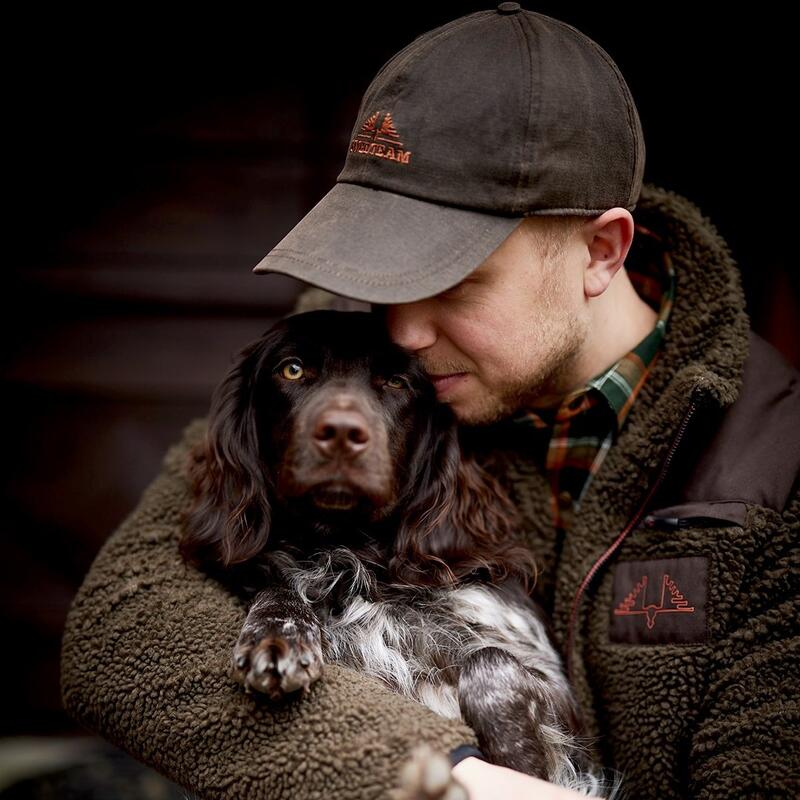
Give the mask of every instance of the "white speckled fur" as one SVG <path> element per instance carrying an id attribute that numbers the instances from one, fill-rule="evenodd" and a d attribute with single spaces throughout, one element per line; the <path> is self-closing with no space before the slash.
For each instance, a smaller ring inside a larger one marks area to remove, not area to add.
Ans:
<path id="1" fill-rule="evenodd" d="M 472 583 L 453 589 L 421 589 L 401 586 L 387 593 L 385 587 L 377 587 L 374 574 L 345 546 L 315 553 L 314 558 L 298 562 L 285 551 L 272 551 L 269 556 L 291 587 L 314 609 L 323 629 L 323 650 L 325 661 L 345 665 L 381 679 L 392 689 L 410 697 L 446 718 L 462 718 L 458 694 L 459 667 L 469 655 L 488 647 L 497 647 L 513 655 L 523 666 L 537 670 L 532 674 L 549 708 L 530 707 L 530 718 L 551 745 L 552 763 L 548 764 L 550 781 L 586 795 L 597 795 L 606 789 L 610 799 L 618 793 L 617 782 L 608 788 L 598 776 L 577 771 L 568 754 L 579 746 L 572 734 L 547 723 L 547 711 L 554 711 L 559 697 L 571 694 L 560 659 L 532 605 L 522 592 L 511 587 Z M 481 700 L 491 714 L 491 687 L 503 691 L 503 676 L 494 671 L 485 680 L 486 691 Z M 380 595 L 379 588 L 391 599 L 375 600 Z"/>

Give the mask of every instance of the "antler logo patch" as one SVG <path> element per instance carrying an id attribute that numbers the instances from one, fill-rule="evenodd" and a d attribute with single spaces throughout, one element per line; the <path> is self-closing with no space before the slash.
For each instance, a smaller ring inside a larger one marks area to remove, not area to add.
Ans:
<path id="1" fill-rule="evenodd" d="M 675 582 L 666 572 L 662 577 L 662 583 L 657 603 L 647 602 L 648 575 L 643 575 L 626 598 L 619 605 L 614 611 L 614 615 L 645 615 L 648 629 L 653 629 L 658 613 L 675 612 L 694 613 L 695 609 L 690 606 L 679 590 Z"/>
<path id="2" fill-rule="evenodd" d="M 403 145 L 390 112 L 376 111 L 367 118 L 356 135 L 351 142 L 350 152 L 392 160 L 404 164 L 409 164 L 412 155 L 411 151 L 403 149 Z"/>
<path id="3" fill-rule="evenodd" d="M 610 641 L 634 644 L 655 644 L 699 642 L 707 640 L 706 611 L 708 556 L 695 556 L 683 558 L 620 562 L 615 567 L 612 609 L 609 636 Z"/>

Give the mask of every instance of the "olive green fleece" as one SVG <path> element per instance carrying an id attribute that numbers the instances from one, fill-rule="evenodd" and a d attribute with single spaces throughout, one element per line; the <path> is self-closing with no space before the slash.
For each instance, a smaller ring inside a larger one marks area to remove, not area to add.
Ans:
<path id="1" fill-rule="evenodd" d="M 205 419 L 195 419 L 165 456 L 163 471 L 146 490 L 138 506 L 102 547 L 75 599 L 67 619 L 62 652 L 62 690 L 65 707 L 76 719 L 203 798 L 383 798 L 393 784 L 397 770 L 417 741 L 425 740 L 445 749 L 477 741 L 470 728 L 393 693 L 376 680 L 332 664 L 307 698 L 278 711 L 240 690 L 227 675 L 230 655 L 246 608 L 211 579 L 184 565 L 177 554 L 178 516 L 188 488 L 179 466 L 188 448 L 205 431 Z M 575 684 L 599 760 L 623 773 L 628 798 L 795 797 L 800 776 L 798 749 L 798 539 L 800 512 L 796 477 L 788 481 L 792 492 L 775 492 L 763 500 L 755 473 L 752 495 L 687 497 L 724 510 L 730 500 L 745 508 L 744 520 L 718 518 L 670 531 L 635 527 L 583 591 L 574 636 Z M 739 272 L 727 247 L 711 222 L 689 201 L 675 193 L 646 183 L 633 218 L 663 236 L 677 270 L 676 298 L 662 354 L 642 388 L 616 444 L 611 448 L 564 540 L 558 541 L 551 522 L 549 485 L 525 451 L 523 438 L 497 447 L 495 465 L 526 519 L 520 538 L 533 548 L 542 569 L 535 593 L 552 616 L 557 639 L 564 649 L 574 594 L 591 567 L 618 537 L 648 492 L 677 433 L 691 398 L 698 402 L 700 424 L 733 405 L 741 391 L 750 338 Z M 681 645 L 621 645 L 608 640 L 614 566 L 619 560 L 656 559 L 699 554 L 709 555 L 707 642 Z M 797 436 L 760 423 L 770 417 L 767 412 L 752 425 L 774 441 L 774 459 L 795 477 L 798 466 Z M 775 360 L 775 371 L 795 382 L 797 373 Z M 690 427 L 680 448 L 696 435 Z"/>

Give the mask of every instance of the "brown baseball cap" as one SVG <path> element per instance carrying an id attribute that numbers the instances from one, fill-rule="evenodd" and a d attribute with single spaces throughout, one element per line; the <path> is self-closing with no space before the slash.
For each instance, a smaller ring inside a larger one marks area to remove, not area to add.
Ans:
<path id="1" fill-rule="evenodd" d="M 528 215 L 595 215 L 617 206 L 633 211 L 641 190 L 645 158 L 644 136 L 631 92 L 615 63 L 597 43 L 567 23 L 504 1 L 494 9 L 471 13 L 420 35 L 383 65 L 363 95 L 343 168 L 333 187 L 253 269 L 256 274 L 283 273 L 343 296 L 372 303 L 402 303 L 430 297 L 455 285 L 481 264 Z"/>

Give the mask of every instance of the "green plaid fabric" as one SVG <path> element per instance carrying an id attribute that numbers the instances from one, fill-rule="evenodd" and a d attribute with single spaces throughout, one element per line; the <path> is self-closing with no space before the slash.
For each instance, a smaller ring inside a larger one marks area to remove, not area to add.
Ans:
<path id="1" fill-rule="evenodd" d="M 675 294 L 675 272 L 668 252 L 659 246 L 660 237 L 638 224 L 637 234 L 626 258 L 626 270 L 637 293 L 659 313 L 655 327 L 633 349 L 614 364 L 565 397 L 559 407 L 554 409 L 522 409 L 511 417 L 510 424 L 524 426 L 532 431 L 531 445 L 538 462 L 549 478 L 552 490 L 552 512 L 556 529 L 567 530 L 593 477 L 599 469 L 611 445 L 615 442 L 640 389 L 660 352 Z"/>

